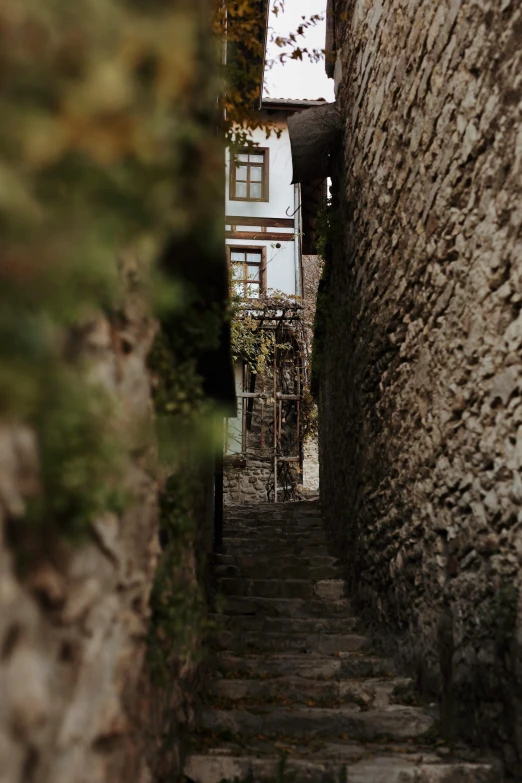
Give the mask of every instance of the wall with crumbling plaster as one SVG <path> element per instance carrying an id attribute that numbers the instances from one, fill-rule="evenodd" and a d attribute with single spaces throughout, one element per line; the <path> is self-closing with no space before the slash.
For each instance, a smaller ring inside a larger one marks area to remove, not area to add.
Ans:
<path id="1" fill-rule="evenodd" d="M 339 104 L 344 124 L 336 178 L 338 228 L 324 277 L 324 342 L 320 389 L 321 491 L 329 525 L 343 547 L 352 581 L 369 614 L 400 635 L 402 657 L 424 687 L 440 696 L 444 727 L 494 745 L 515 775 L 522 774 L 522 605 L 519 598 L 522 545 L 522 132 L 522 6 L 510 0 L 393 0 L 337 2 Z"/>

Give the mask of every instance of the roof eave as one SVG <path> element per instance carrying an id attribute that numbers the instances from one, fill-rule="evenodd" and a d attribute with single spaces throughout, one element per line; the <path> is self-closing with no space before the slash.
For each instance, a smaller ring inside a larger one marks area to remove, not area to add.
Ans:
<path id="1" fill-rule="evenodd" d="M 261 109 L 265 109 L 285 111 L 291 109 L 304 109 L 316 106 L 320 106 L 328 102 L 324 99 L 264 99 L 261 104 Z"/>

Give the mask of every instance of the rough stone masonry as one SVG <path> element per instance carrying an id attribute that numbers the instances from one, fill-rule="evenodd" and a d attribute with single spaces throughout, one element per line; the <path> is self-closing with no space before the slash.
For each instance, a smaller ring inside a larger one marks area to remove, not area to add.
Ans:
<path id="1" fill-rule="evenodd" d="M 131 776 L 136 783 L 150 781 L 143 747 L 136 740 L 133 713 L 140 680 L 148 615 L 148 599 L 158 553 L 155 532 L 157 509 L 154 481 L 142 459 L 129 467 L 137 498 L 124 515 L 106 513 L 93 520 L 93 534 L 82 547 L 57 550 L 48 541 L 27 576 L 21 580 L 8 530 L 18 522 L 28 498 L 39 485 L 38 447 L 34 431 L 26 425 L 4 424 L 0 430 L 0 519 L 3 535 L 0 551 L 0 632 L 2 640 L 0 754 L 0 782 L 5 783 L 39 782 L 68 783 L 102 783 Z M 124 313 L 126 335 L 133 347 L 123 358 L 115 353 L 108 319 L 99 317 L 86 332 L 83 353 L 94 361 L 96 374 L 124 403 L 127 422 L 150 418 L 151 408 L 146 358 L 153 335 L 153 323 L 138 307 L 129 305 Z"/>
<path id="2" fill-rule="evenodd" d="M 322 285 L 324 342 L 320 386 L 320 455 L 322 498 L 330 526 L 342 544 L 353 581 L 369 615 L 400 633 L 402 659 L 417 671 L 422 687 L 439 695 L 446 732 L 465 734 L 500 751 L 511 774 L 522 775 L 522 606 L 519 598 L 522 546 L 522 195 L 522 8 L 519 2 L 501 0 L 337 0 L 335 11 L 337 97 L 343 120 L 343 135 L 334 187 L 337 193 L 332 222 L 335 234 Z"/>

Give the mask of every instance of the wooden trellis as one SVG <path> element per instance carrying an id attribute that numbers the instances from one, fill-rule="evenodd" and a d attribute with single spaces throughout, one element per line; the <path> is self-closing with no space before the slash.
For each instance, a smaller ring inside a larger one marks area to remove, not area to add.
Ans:
<path id="1" fill-rule="evenodd" d="M 301 435 L 301 420 L 304 385 L 307 377 L 306 344 L 301 304 L 277 299 L 244 304 L 238 316 L 246 315 L 258 322 L 255 330 L 265 330 L 274 332 L 274 345 L 269 370 L 256 376 L 244 363 L 243 367 L 242 390 L 236 395 L 243 403 L 241 407 L 241 453 L 244 458 L 270 457 L 272 466 L 271 476 L 267 486 L 267 497 L 277 504 L 280 494 L 285 501 L 295 496 L 302 460 Z M 252 434 L 254 429 L 257 433 L 255 439 Z"/>

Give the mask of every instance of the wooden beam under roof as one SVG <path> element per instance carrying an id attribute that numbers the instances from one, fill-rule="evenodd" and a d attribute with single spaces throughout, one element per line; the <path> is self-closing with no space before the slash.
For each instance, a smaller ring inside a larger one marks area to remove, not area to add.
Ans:
<path id="1" fill-rule="evenodd" d="M 290 218 L 281 218 L 242 216 L 226 216 L 225 221 L 226 225 L 254 226 L 271 227 L 285 227 L 294 228 L 294 221 Z"/>

